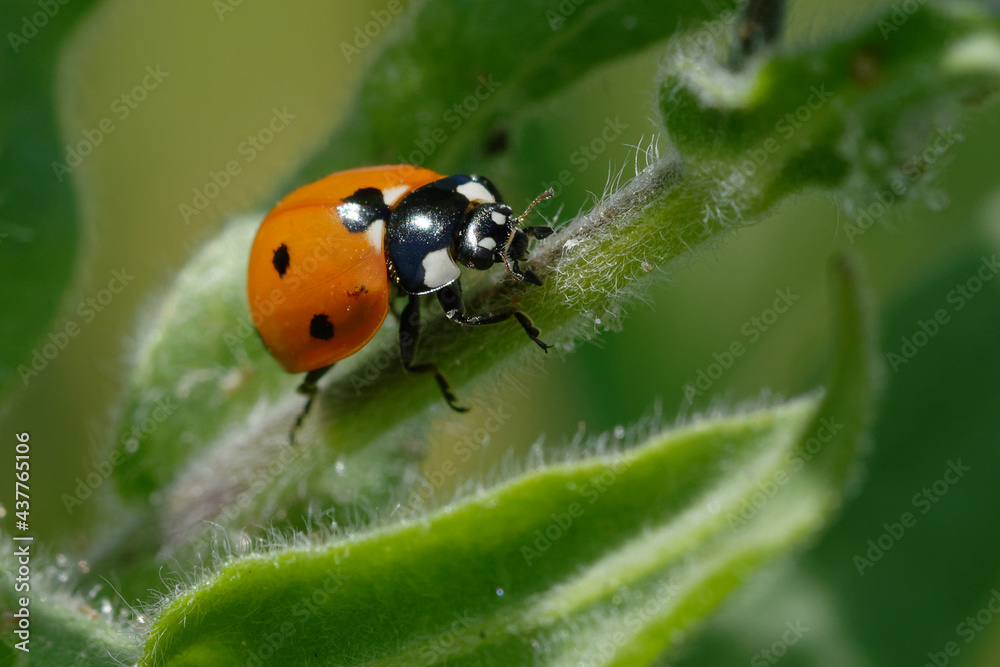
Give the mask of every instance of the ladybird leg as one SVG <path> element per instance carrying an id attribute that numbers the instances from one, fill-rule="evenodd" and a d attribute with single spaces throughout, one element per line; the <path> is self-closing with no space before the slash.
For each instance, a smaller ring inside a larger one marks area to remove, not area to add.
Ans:
<path id="1" fill-rule="evenodd" d="M 513 277 L 517 280 L 524 280 L 541 287 L 542 282 L 535 273 L 529 270 L 522 270 L 519 266 L 519 262 L 527 259 L 529 241 L 529 237 L 540 239 L 545 238 L 554 232 L 551 227 L 538 226 L 519 229 L 516 233 L 507 252 L 503 259 Z"/>
<path id="2" fill-rule="evenodd" d="M 554 228 L 547 226 L 532 226 L 530 227 L 523 227 L 522 230 L 527 234 L 537 239 L 544 239 L 554 233 Z"/>
<path id="3" fill-rule="evenodd" d="M 514 308 L 505 308 L 470 316 L 465 316 L 465 309 L 459 284 L 455 282 L 438 291 L 438 297 L 446 316 L 453 321 L 462 325 L 477 326 L 497 323 L 508 319 L 513 316 L 520 324 L 527 334 L 529 338 L 545 351 L 551 346 L 538 339 L 540 332 L 526 314 Z"/>
<path id="4" fill-rule="evenodd" d="M 524 270 L 522 274 L 525 280 L 537 286 L 542 286 L 542 280 L 533 272 L 529 270 Z"/>
<path id="5" fill-rule="evenodd" d="M 408 302 L 403 311 L 400 321 L 399 343 L 400 347 L 400 359 L 405 370 L 411 373 L 432 373 L 449 407 L 458 412 L 467 412 L 469 409 L 460 405 L 447 380 L 433 362 L 425 362 L 414 364 L 413 359 L 416 349 L 419 336 L 420 320 L 420 300 L 418 295 L 410 295 Z"/>
<path id="6" fill-rule="evenodd" d="M 512 262 L 514 272 L 522 276 L 522 279 L 537 286 L 542 286 L 543 284 L 542 280 L 531 270 L 522 270 L 519 266 L 516 260 Z"/>
<path id="7" fill-rule="evenodd" d="M 318 391 L 318 382 L 322 377 L 333 365 L 331 365 L 309 371 L 297 389 L 297 392 L 308 397 L 307 402 L 298 416 L 292 428 L 290 435 L 290 441 L 292 445 L 296 444 L 295 436 L 309 412 L 311 408 Z"/>

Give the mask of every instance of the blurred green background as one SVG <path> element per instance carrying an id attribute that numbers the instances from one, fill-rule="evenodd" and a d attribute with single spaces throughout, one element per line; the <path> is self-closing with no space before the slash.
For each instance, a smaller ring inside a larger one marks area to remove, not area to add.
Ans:
<path id="1" fill-rule="evenodd" d="M 789 621 L 810 629 L 775 660 L 787 665 L 923 665 L 952 640 L 962 648 L 955 665 L 1000 665 L 1000 622 L 985 624 L 967 644 L 958 625 L 981 610 L 1000 586 L 1000 390 L 1000 281 L 990 281 L 959 311 L 947 296 L 1000 247 L 1000 180 L 995 160 L 1000 137 L 999 114 L 975 111 L 954 126 L 964 139 L 947 150 L 916 200 L 900 203 L 852 243 L 844 232 L 849 220 L 830 199 L 816 194 L 787 201 L 773 217 L 729 237 L 659 275 L 641 301 L 628 305 L 619 330 L 599 334 L 570 354 L 549 354 L 540 371 L 521 372 L 529 395 L 510 392 L 508 409 L 518 417 L 493 436 L 466 474 L 486 469 L 508 450 L 523 452 L 541 437 L 548 446 L 568 442 L 582 427 L 591 434 L 631 423 L 659 408 L 666 423 L 707 409 L 758 400 L 761 395 L 793 396 L 820 383 L 829 341 L 826 262 L 844 248 L 860 254 L 881 319 L 881 349 L 895 352 L 937 309 L 946 308 L 952 318 L 908 364 L 886 371 L 886 388 L 864 474 L 834 526 L 804 553 L 772 567 L 734 598 L 685 649 L 680 665 L 774 664 L 760 653 L 780 641 Z M 135 276 L 36 379 L 8 395 L 0 419 L 0 433 L 31 431 L 34 450 L 32 514 L 37 533 L 52 553 L 76 554 L 89 547 L 94 528 L 109 520 L 96 501 L 70 516 L 59 499 L 109 446 L 106 436 L 136 330 L 187 258 L 233 214 L 270 207 L 287 181 L 342 118 L 378 42 L 347 63 L 340 47 L 382 2 L 225 3 L 194 2 L 142 3 L 115 0 L 100 4 L 73 35 L 55 77 L 61 129 L 67 144 L 111 116 L 116 127 L 72 175 L 83 227 L 69 290 L 47 332 L 58 330 L 121 269 Z M 542 212 L 565 221 L 591 204 L 618 170 L 630 177 L 637 147 L 656 135 L 662 149 L 670 143 L 655 122 L 655 77 L 663 43 L 589 75 L 518 121 L 495 181 L 504 190 L 504 172 L 526 163 L 538 172 L 572 170 L 573 180 Z M 807 41 L 857 17 L 863 3 L 832 7 L 805 0 L 790 7 L 788 40 Z M 682 389 L 737 340 L 748 350 L 694 403 L 686 402 Z M 206 209 L 186 223 L 179 208 L 234 158 L 244 166 Z M 861 577 L 853 560 L 908 510 L 917 522 Z M 276 107 L 296 116 L 252 161 L 244 163 L 240 143 L 266 125 Z M 620 137 L 580 171 L 573 153 L 599 133 L 608 117 L 628 125 Z M 913 499 L 960 459 L 971 470 L 923 513 Z M 801 298 L 752 342 L 744 326 L 770 306 L 780 288 Z M 123 119 L 113 101 L 142 81 L 148 66 L 170 73 Z M 432 466 L 436 450 L 466 435 L 444 422 L 433 433 L 427 465 Z M 518 191 L 508 198 L 516 202 L 536 193 Z M 6 482 L 0 503 L 13 506 Z"/>

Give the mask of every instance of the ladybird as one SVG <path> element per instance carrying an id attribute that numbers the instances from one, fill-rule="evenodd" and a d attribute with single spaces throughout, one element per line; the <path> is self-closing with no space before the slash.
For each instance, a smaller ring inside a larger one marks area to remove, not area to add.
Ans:
<path id="1" fill-rule="evenodd" d="M 502 262 L 513 279 L 542 285 L 537 275 L 518 266 L 527 257 L 530 238 L 542 239 L 554 232 L 550 226 L 520 226 L 535 204 L 554 195 L 551 189 L 536 198 L 524 213 L 516 217 L 489 179 L 474 175 L 445 176 L 406 164 L 343 170 L 300 188 L 283 198 L 264 218 L 254 240 L 249 259 L 247 294 L 255 326 L 270 354 L 290 373 L 307 373 L 297 391 L 309 398 L 291 430 L 292 442 L 316 395 L 318 381 L 335 363 L 363 348 L 382 326 L 395 296 L 408 298 L 399 323 L 399 348 L 402 365 L 408 372 L 433 374 L 449 407 L 465 412 L 435 363 L 414 361 L 419 336 L 421 295 L 435 293 L 447 317 L 458 324 L 475 326 L 497 323 L 513 317 L 540 349 L 547 350 L 530 318 L 514 306 L 467 316 L 460 285 L 461 267 L 484 270 Z"/>

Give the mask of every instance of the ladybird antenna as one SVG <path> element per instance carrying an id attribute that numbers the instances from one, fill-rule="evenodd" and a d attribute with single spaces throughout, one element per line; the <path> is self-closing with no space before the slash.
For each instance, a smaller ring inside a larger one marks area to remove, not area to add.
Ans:
<path id="1" fill-rule="evenodd" d="M 516 282 L 520 282 L 524 279 L 524 275 L 514 270 L 511 265 L 506 252 L 500 253 L 500 255 L 508 273 Z"/>
<path id="2" fill-rule="evenodd" d="M 554 189 L 549 188 L 538 196 L 533 201 L 521 215 L 516 218 L 519 225 L 536 205 L 541 202 L 554 196 Z"/>

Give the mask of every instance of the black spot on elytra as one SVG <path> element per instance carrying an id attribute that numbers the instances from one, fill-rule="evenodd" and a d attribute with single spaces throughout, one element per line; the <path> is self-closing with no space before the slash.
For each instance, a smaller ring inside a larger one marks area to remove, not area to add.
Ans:
<path id="1" fill-rule="evenodd" d="M 377 188 L 368 187 L 359 189 L 353 194 L 343 200 L 337 207 L 338 214 L 345 227 L 351 232 L 356 233 L 366 231 L 375 220 L 389 221 L 390 209 L 386 205 L 382 191 Z"/>
<path id="2" fill-rule="evenodd" d="M 273 252 L 272 264 L 282 279 L 287 271 L 290 261 L 287 245 L 283 244 Z"/>
<path id="3" fill-rule="evenodd" d="M 313 316 L 310 325 L 310 334 L 313 338 L 321 340 L 330 340 L 334 335 L 334 329 L 326 314 L 318 314 Z"/>

